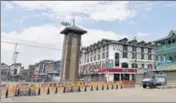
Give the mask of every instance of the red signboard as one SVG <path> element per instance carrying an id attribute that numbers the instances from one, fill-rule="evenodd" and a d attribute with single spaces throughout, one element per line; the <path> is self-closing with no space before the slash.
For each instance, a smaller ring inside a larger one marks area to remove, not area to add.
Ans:
<path id="1" fill-rule="evenodd" d="M 120 72 L 118 73 L 123 72 L 132 73 L 136 73 L 138 71 L 136 69 L 130 68 L 131 69 L 127 68 L 105 68 L 107 69 L 102 69 L 98 70 L 98 73 L 107 73 L 107 72 L 111 73 Z"/>

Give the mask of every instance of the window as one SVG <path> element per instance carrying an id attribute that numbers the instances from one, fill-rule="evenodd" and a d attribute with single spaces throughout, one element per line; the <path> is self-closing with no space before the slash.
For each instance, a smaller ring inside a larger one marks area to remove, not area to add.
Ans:
<path id="1" fill-rule="evenodd" d="M 110 57 L 109 56 L 109 54 L 107 50 L 106 52 L 106 58 Z"/>
<path id="2" fill-rule="evenodd" d="M 89 58 L 87 58 L 87 63 L 89 63 Z"/>
<path id="3" fill-rule="evenodd" d="M 98 48 L 98 53 L 100 53 L 100 48 Z"/>
<path id="4" fill-rule="evenodd" d="M 96 50 L 94 50 L 94 54 L 96 54 Z"/>
<path id="5" fill-rule="evenodd" d="M 105 46 L 103 46 L 103 51 L 105 51 Z"/>
<path id="6" fill-rule="evenodd" d="M 159 61 L 159 56 L 156 56 L 155 60 L 158 61 Z"/>
<path id="7" fill-rule="evenodd" d="M 141 50 L 142 54 L 144 52 L 144 48 L 142 46 Z"/>
<path id="8" fill-rule="evenodd" d="M 148 64 L 148 69 L 152 69 L 153 68 L 152 64 Z"/>
<path id="9" fill-rule="evenodd" d="M 17 69 L 14 69 L 14 75 L 18 74 L 17 73 Z"/>
<path id="10" fill-rule="evenodd" d="M 123 50 L 126 51 L 127 51 L 127 47 L 129 47 L 127 45 L 123 45 Z"/>
<path id="11" fill-rule="evenodd" d="M 141 64 L 141 66 L 144 70 L 144 64 Z"/>
<path id="12" fill-rule="evenodd" d="M 96 61 L 96 55 L 94 55 L 94 61 Z"/>
<path id="13" fill-rule="evenodd" d="M 137 53 L 132 53 L 132 59 L 136 59 L 136 57 Z"/>
<path id="14" fill-rule="evenodd" d="M 172 43 L 175 43 L 175 39 L 172 39 Z"/>
<path id="15" fill-rule="evenodd" d="M 168 59 L 172 61 L 172 57 L 168 57 L 170 58 Z"/>
<path id="16" fill-rule="evenodd" d="M 133 53 L 134 52 L 136 51 L 136 47 L 134 45 L 132 48 Z"/>
<path id="17" fill-rule="evenodd" d="M 86 57 L 85 55 L 84 62 L 85 64 L 86 62 Z"/>
<path id="18" fill-rule="evenodd" d="M 93 51 L 91 51 L 91 57 L 93 55 Z"/>
<path id="19" fill-rule="evenodd" d="M 122 63 L 122 68 L 128 68 L 128 63 L 124 62 L 126 63 Z"/>
<path id="20" fill-rule="evenodd" d="M 141 59 L 144 59 L 144 54 L 141 54 Z"/>
<path id="21" fill-rule="evenodd" d="M 119 66 L 119 53 L 115 53 L 115 65 L 116 67 Z"/>
<path id="22" fill-rule="evenodd" d="M 100 54 L 98 54 L 98 60 L 100 60 Z"/>
<path id="23" fill-rule="evenodd" d="M 123 52 L 123 58 L 127 58 L 127 52 Z"/>
<path id="24" fill-rule="evenodd" d="M 102 59 L 106 58 L 105 57 L 105 53 L 103 51 L 102 55 Z"/>
<path id="25" fill-rule="evenodd" d="M 148 48 L 148 53 L 151 53 L 152 49 L 150 48 Z"/>
<path id="26" fill-rule="evenodd" d="M 108 44 L 106 47 L 106 50 L 110 49 L 109 48 Z"/>
<path id="27" fill-rule="evenodd" d="M 135 63 L 134 62 L 131 66 L 133 67 L 131 68 L 138 68 L 138 65 Z"/>
<path id="28" fill-rule="evenodd" d="M 169 39 L 168 44 L 171 44 L 171 40 L 170 41 Z"/>
<path id="29" fill-rule="evenodd" d="M 152 55 L 148 55 L 148 60 L 152 60 Z"/>
<path id="30" fill-rule="evenodd" d="M 92 57 L 91 55 L 90 62 L 92 62 Z"/>

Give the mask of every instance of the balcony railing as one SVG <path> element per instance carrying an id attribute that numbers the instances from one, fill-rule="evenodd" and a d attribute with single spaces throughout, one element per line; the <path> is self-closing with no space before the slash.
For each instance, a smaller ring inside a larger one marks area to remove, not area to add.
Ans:
<path id="1" fill-rule="evenodd" d="M 155 50 L 157 54 L 163 54 L 176 52 L 176 43 L 172 43 L 174 44 L 167 44 L 160 46 L 156 47 Z"/>

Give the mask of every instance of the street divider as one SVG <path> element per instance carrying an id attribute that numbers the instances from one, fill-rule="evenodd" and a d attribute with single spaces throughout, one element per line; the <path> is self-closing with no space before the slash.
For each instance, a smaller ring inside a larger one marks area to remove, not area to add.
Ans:
<path id="1" fill-rule="evenodd" d="M 14 96 L 31 96 L 44 95 L 48 95 L 62 93 L 70 93 L 79 92 L 96 91 L 113 90 L 127 88 L 131 88 L 135 87 L 135 82 L 133 81 L 109 82 L 83 82 L 77 81 L 79 82 L 75 82 L 59 83 L 54 82 L 48 83 L 23 83 L 17 84 L 1 85 L 2 91 L 3 96 L 7 98 Z"/>

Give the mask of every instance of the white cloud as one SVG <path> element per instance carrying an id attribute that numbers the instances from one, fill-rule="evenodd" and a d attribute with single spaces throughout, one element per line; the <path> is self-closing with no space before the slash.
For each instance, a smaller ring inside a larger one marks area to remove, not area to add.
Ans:
<path id="1" fill-rule="evenodd" d="M 166 4 L 165 7 L 176 7 L 176 3 L 168 3 L 170 4 Z"/>
<path id="2" fill-rule="evenodd" d="M 14 5 L 9 1 L 4 1 L 1 3 L 5 4 L 5 8 L 8 9 L 13 9 L 14 7 Z"/>
<path id="3" fill-rule="evenodd" d="M 87 17 L 94 20 L 103 20 L 108 21 L 121 20 L 121 21 L 126 19 L 130 17 L 135 15 L 135 12 L 131 9 L 129 9 L 128 5 L 128 1 L 51 1 L 53 2 L 45 1 L 14 1 L 13 3 L 20 6 L 30 10 L 50 10 L 50 12 L 52 15 L 52 17 L 63 19 L 69 18 L 76 15 L 82 18 L 87 18 Z"/>
<path id="4" fill-rule="evenodd" d="M 135 34 L 138 36 L 148 36 L 150 34 L 146 33 L 139 32 Z"/>
<path id="5" fill-rule="evenodd" d="M 134 21 L 130 21 L 129 24 L 134 24 Z"/>
<path id="6" fill-rule="evenodd" d="M 58 27 L 51 25 L 41 25 L 43 26 L 38 26 L 27 28 L 20 32 L 13 31 L 13 32 L 2 33 L 2 39 L 3 41 L 16 42 L 26 44 L 39 46 L 43 46 L 53 48 L 58 48 L 61 50 L 51 50 L 40 48 L 28 47 L 20 45 L 17 46 L 17 51 L 19 51 L 18 60 L 16 61 L 21 62 L 25 65 L 25 67 L 26 69 L 29 64 L 33 64 L 40 61 L 40 60 L 47 59 L 57 60 L 61 59 L 63 37 L 64 36 L 59 33 L 63 28 L 63 27 L 58 28 Z M 82 42 L 83 46 L 87 46 L 94 43 L 103 38 L 117 40 L 123 37 L 124 37 L 124 35 L 120 35 L 110 31 L 97 30 L 91 29 L 87 29 L 83 27 L 81 27 L 88 31 L 88 33 L 82 36 Z M 1 55 L 2 57 L 1 58 L 2 62 L 4 62 L 8 64 L 11 64 L 12 62 L 12 57 L 14 49 L 14 45 L 10 44 L 2 43 Z M 21 41 L 24 40 L 26 41 Z"/>

